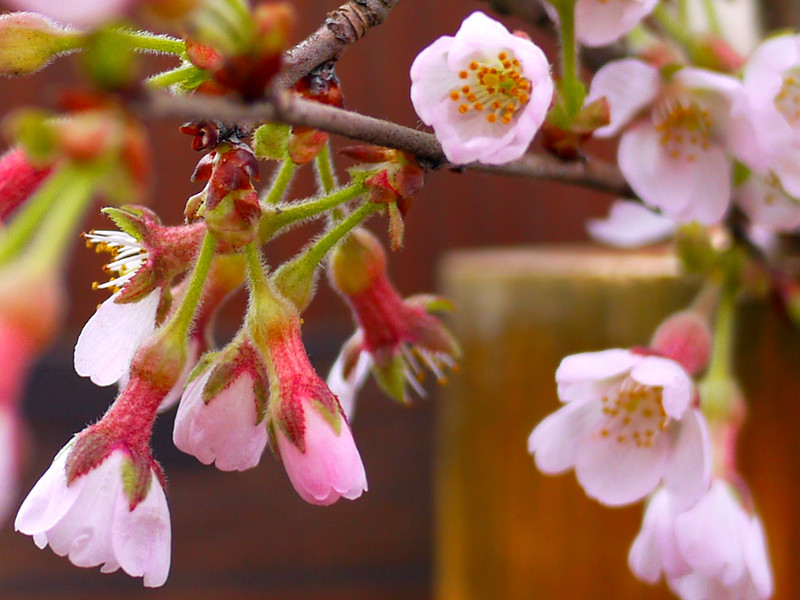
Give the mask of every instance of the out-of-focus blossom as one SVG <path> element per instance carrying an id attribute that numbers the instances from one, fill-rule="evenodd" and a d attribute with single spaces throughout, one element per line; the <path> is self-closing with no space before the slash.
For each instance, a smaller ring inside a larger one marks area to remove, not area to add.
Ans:
<path id="1" fill-rule="evenodd" d="M 575 13 L 575 33 L 577 38 L 582 44 L 592 47 L 603 46 L 613 43 L 631 30 L 652 12 L 658 0 L 577 0 L 574 7 Z M 558 17 L 557 11 L 550 3 L 546 3 L 545 7 L 550 17 L 557 21 Z"/>
<path id="2" fill-rule="evenodd" d="M 164 585 L 169 572 L 171 535 L 169 511 L 160 479 L 155 472 L 151 472 L 148 491 L 139 502 L 131 502 L 126 483 L 133 459 L 122 447 L 118 447 L 93 468 L 68 482 L 68 462 L 75 443 L 74 439 L 63 448 L 23 502 L 15 521 L 15 529 L 32 537 L 39 548 L 49 545 L 56 554 L 67 557 L 75 566 L 86 567 L 101 566 L 101 572 L 108 573 L 121 568 L 131 576 L 142 577 L 147 588 Z"/>
<path id="3" fill-rule="evenodd" d="M 369 353 L 360 351 L 362 341 L 361 336 L 357 334 L 344 345 L 331 368 L 327 379 L 327 383 L 330 389 L 337 397 L 344 413 L 349 421 L 354 415 L 357 394 L 365 382 L 373 362 Z"/>
<path id="4" fill-rule="evenodd" d="M 459 165 L 477 161 L 488 164 L 506 163 L 522 156 L 543 122 L 552 100 L 553 84 L 547 59 L 541 49 L 528 39 L 510 33 L 503 25 L 480 12 L 474 12 L 465 19 L 455 36 L 442 36 L 416 56 L 411 68 L 411 100 L 421 120 L 432 127 L 448 160 Z"/>
<path id="5" fill-rule="evenodd" d="M 620 349 L 570 355 L 562 361 L 556 373 L 559 397 L 565 405 L 538 425 L 529 437 L 529 448 L 540 470 L 549 474 L 557 474 L 574 467 L 579 482 L 589 496 L 607 505 L 624 505 L 641 499 L 651 492 L 663 481 L 681 506 L 688 507 L 697 501 L 707 488 L 710 474 L 710 451 L 706 424 L 700 412 L 692 406 L 696 394 L 691 379 L 679 364 L 669 359 Z"/>
<path id="6" fill-rule="evenodd" d="M 586 225 L 590 236 L 597 241 L 612 246 L 623 248 L 632 248 L 654 244 L 665 240 L 673 235 L 676 225 L 672 219 L 648 209 L 637 202 L 624 200 L 617 200 L 612 204 L 608 216 L 602 219 L 590 219 Z"/>
<path id="7" fill-rule="evenodd" d="M 753 172 L 748 178 L 736 191 L 735 199 L 737 203 L 749 218 L 752 223 L 769 231 L 778 232 L 792 232 L 800 228 L 800 200 L 787 194 L 777 176 L 773 172 L 764 177 Z"/>
<path id="8" fill-rule="evenodd" d="M 0 223 L 4 220 L 37 189 L 46 176 L 51 172 L 51 167 L 38 167 L 31 162 L 21 147 L 14 147 L 0 157 Z"/>
<path id="9" fill-rule="evenodd" d="M 4 4 L 14 9 L 35 12 L 45 15 L 61 23 L 85 26 L 92 26 L 122 15 L 129 6 L 135 4 L 136 0 L 71 0 L 60 2 L 55 2 L 51 0 L 2 0 Z"/>
<path id="10" fill-rule="evenodd" d="M 762 524 L 757 515 L 744 507 L 739 496 L 729 483 L 716 478 L 708 491 L 695 506 L 683 512 L 675 507 L 668 491 L 661 488 L 652 498 L 648 504 L 641 530 L 634 542 L 629 553 L 629 565 L 636 576 L 649 583 L 656 583 L 663 574 L 672 590 L 683 600 L 765 600 L 772 595 L 773 586 L 771 569 Z"/>
<path id="11" fill-rule="evenodd" d="M 654 67 L 635 59 L 622 59 L 607 64 L 598 71 L 593 80 L 587 102 L 606 96 L 610 109 L 611 124 L 595 132 L 600 138 L 614 135 L 624 128 L 618 151 L 619 166 L 634 191 L 646 203 L 679 222 L 696 220 L 705 225 L 716 223 L 724 217 L 731 200 L 732 161 L 729 154 L 754 142 L 742 84 L 733 77 L 693 67 L 682 68 L 667 79 Z"/>

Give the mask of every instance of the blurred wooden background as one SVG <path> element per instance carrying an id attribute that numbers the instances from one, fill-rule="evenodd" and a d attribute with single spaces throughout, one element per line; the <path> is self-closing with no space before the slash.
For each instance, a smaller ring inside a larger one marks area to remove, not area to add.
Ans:
<path id="1" fill-rule="evenodd" d="M 330 508 L 309 507 L 296 496 L 279 464 L 267 454 L 258 468 L 242 474 L 219 473 L 178 452 L 171 444 L 171 413 L 158 422 L 154 450 L 170 478 L 168 491 L 173 523 L 173 563 L 169 583 L 161 590 L 144 590 L 139 580 L 75 568 L 49 551 L 38 551 L 28 537 L 13 533 L 7 522 L 0 531 L 0 597 L 6 599 L 51 598 L 209 598 L 418 600 L 433 597 L 433 456 L 436 397 L 407 408 L 394 405 L 369 386 L 362 395 L 353 429 L 368 472 L 370 492 L 357 502 L 342 502 Z M 425 189 L 416 197 L 407 224 L 406 249 L 389 258 L 393 278 L 404 295 L 432 290 L 436 284 L 436 265 L 441 255 L 454 248 L 585 240 L 584 219 L 603 214 L 611 198 L 581 189 L 552 183 L 443 172 L 430 174 Z M 25 404 L 30 426 L 30 449 L 23 488 L 26 492 L 71 435 L 100 416 L 113 397 L 113 389 L 100 389 L 73 374 L 70 354 L 79 329 L 104 296 L 90 290 L 91 282 L 102 278 L 103 258 L 86 251 L 77 240 L 67 283 L 74 300 L 62 338 L 36 368 Z M 450 0 L 435 2 L 403 1 L 392 13 L 386 23 L 346 52 L 337 67 L 348 108 L 421 128 L 408 99 L 408 68 L 417 53 L 442 33 L 453 33 L 469 11 L 489 9 L 485 2 Z M 177 121 L 150 122 L 157 178 L 152 205 L 167 222 L 179 222 L 185 200 L 201 187 L 188 181 L 199 156 L 190 150 L 189 138 L 177 132 Z M 305 335 L 310 354 L 323 374 L 352 329 L 346 307 L 324 286 L 306 318 Z M 71 57 L 30 78 L 3 81 L 0 90 L 0 114 L 20 105 L 53 106 L 57 88 L 76 79 Z M 295 0 L 298 11 L 297 41 L 315 29 L 338 1 Z M 271 248 L 271 261 L 290 255 L 304 240 L 301 229 L 277 241 Z M 785 521 L 767 522 L 771 532 L 790 527 L 789 539 L 800 526 L 792 505 L 777 499 Z M 516 19 L 503 19 L 511 27 L 524 28 L 551 53 L 555 47 L 546 32 L 534 30 Z M 243 304 L 241 297 L 227 312 L 221 330 L 234 329 Z M 297 198 L 314 192 L 308 173 L 293 186 Z M 144 65 L 169 67 L 171 60 L 149 58 Z M 98 215 L 85 228 L 109 225 Z M 752 434 L 758 444 L 775 432 Z M 755 386 L 778 386 L 778 382 L 757 380 Z M 370 227 L 382 233 L 385 223 L 376 221 Z M 628 577 L 624 563 L 619 563 L 618 575 Z M 338 149 L 349 142 L 336 138 L 333 145 Z M 269 168 L 262 169 L 262 181 L 269 181 Z M 608 156 L 612 147 L 595 146 Z M 751 431 L 757 432 L 758 407 Z M 650 592 L 641 586 L 642 599 Z"/>

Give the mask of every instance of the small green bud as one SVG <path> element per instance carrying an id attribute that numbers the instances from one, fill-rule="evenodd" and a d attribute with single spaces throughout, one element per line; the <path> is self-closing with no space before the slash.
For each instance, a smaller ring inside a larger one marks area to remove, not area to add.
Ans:
<path id="1" fill-rule="evenodd" d="M 24 12 L 14 12 L 0 16 L 0 76 L 17 76 L 31 74 L 45 67 L 56 57 L 77 50 L 83 38 L 81 33 L 61 26 L 39 14 Z"/>
<path id="2" fill-rule="evenodd" d="M 269 123 L 261 126 L 253 133 L 253 148 L 255 156 L 259 158 L 281 160 L 285 159 L 288 155 L 288 144 L 291 131 L 291 126 L 277 123 Z"/>

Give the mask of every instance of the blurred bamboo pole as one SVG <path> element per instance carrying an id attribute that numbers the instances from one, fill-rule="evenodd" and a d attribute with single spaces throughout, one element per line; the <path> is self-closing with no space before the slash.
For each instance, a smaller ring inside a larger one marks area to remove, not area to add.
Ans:
<path id="1" fill-rule="evenodd" d="M 760 4 L 765 26 L 769 29 L 792 27 L 800 27 L 800 0 L 761 0 Z"/>

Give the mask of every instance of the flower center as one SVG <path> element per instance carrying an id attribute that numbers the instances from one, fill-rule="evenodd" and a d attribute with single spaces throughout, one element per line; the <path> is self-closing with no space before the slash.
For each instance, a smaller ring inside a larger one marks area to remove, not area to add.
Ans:
<path id="1" fill-rule="evenodd" d="M 660 142 L 674 160 L 684 158 L 689 162 L 695 162 L 698 152 L 707 150 L 710 146 L 712 123 L 709 112 L 688 99 L 677 99 L 673 98 L 662 103 L 656 110 L 654 114 L 656 130 L 661 134 Z"/>
<path id="2" fill-rule="evenodd" d="M 634 444 L 638 447 L 650 447 L 660 431 L 664 430 L 668 423 L 668 418 L 662 404 L 662 388 L 643 385 L 629 378 L 622 383 L 615 396 L 604 396 L 602 400 L 602 411 L 606 418 L 603 427 L 600 431 L 600 436 L 612 439 L 621 445 Z"/>
<path id="3" fill-rule="evenodd" d="M 466 69 L 458 72 L 462 85 L 451 90 L 450 95 L 451 99 L 458 104 L 458 111 L 463 115 L 472 111 L 485 113 L 487 122 L 508 124 L 517 112 L 530 101 L 531 82 L 522 75 L 520 62 L 511 51 L 501 51 L 496 57 L 482 61 L 472 60 Z"/>
<path id="4" fill-rule="evenodd" d="M 149 254 L 136 239 L 126 233 L 120 231 L 100 230 L 93 230 L 84 235 L 88 247 L 96 246 L 96 252 L 107 252 L 111 254 L 112 260 L 103 269 L 110 277 L 109 281 L 101 284 L 95 281 L 92 285 L 93 289 L 109 289 L 114 293 L 123 287 L 135 274 L 148 258 Z"/>
<path id="5" fill-rule="evenodd" d="M 775 98 L 775 105 L 778 110 L 790 124 L 795 125 L 800 124 L 800 69 L 792 69 L 785 72 L 781 89 Z"/>

